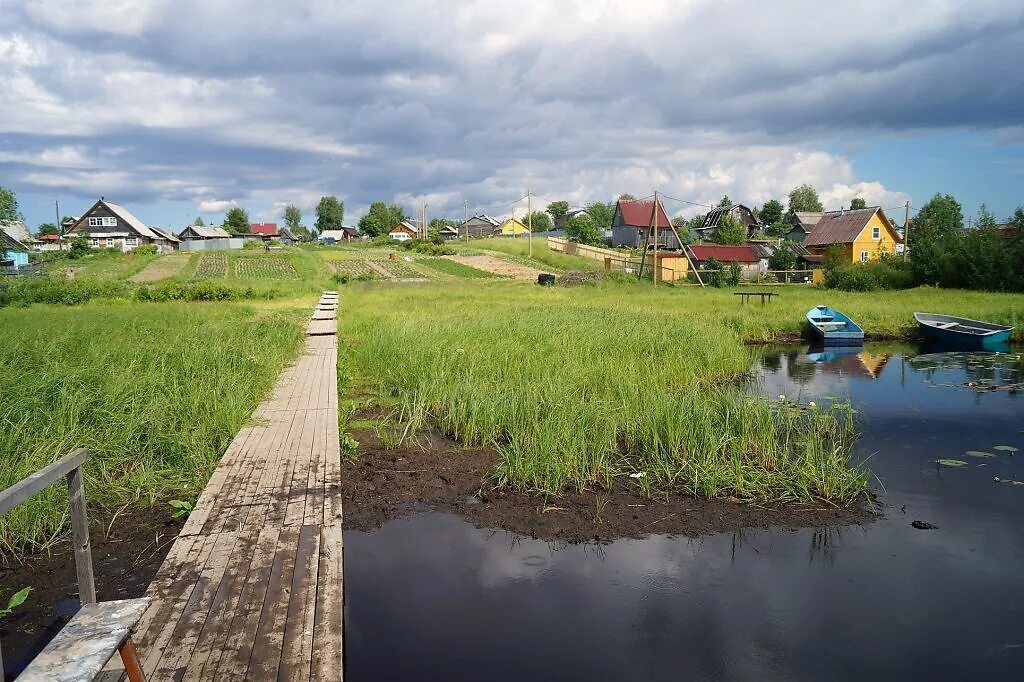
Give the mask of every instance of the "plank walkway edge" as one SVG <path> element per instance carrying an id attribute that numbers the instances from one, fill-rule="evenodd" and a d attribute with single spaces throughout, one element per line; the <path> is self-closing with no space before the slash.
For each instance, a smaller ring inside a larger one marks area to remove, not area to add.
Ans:
<path id="1" fill-rule="evenodd" d="M 338 421 L 336 313 L 324 320 L 325 306 L 336 310 L 337 292 L 326 292 L 307 323 L 305 348 L 297 361 L 282 372 L 270 394 L 256 409 L 250 426 L 243 427 L 229 445 L 146 593 L 152 600 L 134 637 L 148 680 L 295 680 L 340 681 L 343 677 L 343 551 L 340 450 Z M 124 672 L 115 656 L 98 680 L 123 680 Z"/>

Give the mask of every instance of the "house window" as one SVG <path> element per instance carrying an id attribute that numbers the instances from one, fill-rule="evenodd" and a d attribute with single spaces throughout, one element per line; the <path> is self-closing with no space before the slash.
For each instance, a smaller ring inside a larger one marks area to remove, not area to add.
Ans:
<path id="1" fill-rule="evenodd" d="M 860 254 L 860 260 L 863 264 L 864 263 L 868 262 L 869 258 L 869 252 L 867 251 L 861 251 Z"/>
<path id="2" fill-rule="evenodd" d="M 879 240 L 880 238 L 880 227 L 876 227 L 878 226 L 872 228 L 872 239 L 875 240 Z"/>
<path id="3" fill-rule="evenodd" d="M 138 245 L 138 237 L 125 237 L 125 245 L 128 247 L 134 247 Z"/>
<path id="4" fill-rule="evenodd" d="M 110 237 L 109 237 L 107 238 L 106 239 L 106 248 L 110 248 L 114 247 L 114 239 Z"/>
<path id="5" fill-rule="evenodd" d="M 117 227 L 117 219 L 114 217 L 90 217 L 87 224 L 91 227 Z"/>
<path id="6" fill-rule="evenodd" d="M 95 238 L 93 238 L 89 240 L 90 245 L 94 247 L 95 247 L 99 245 L 99 240 Z"/>

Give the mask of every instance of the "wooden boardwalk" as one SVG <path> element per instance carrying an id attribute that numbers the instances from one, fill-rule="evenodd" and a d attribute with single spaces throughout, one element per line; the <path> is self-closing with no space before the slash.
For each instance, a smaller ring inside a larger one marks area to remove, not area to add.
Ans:
<path id="1" fill-rule="evenodd" d="M 135 639 L 148 680 L 342 680 L 343 657 L 342 521 L 337 389 L 336 292 L 326 292 L 309 324 L 304 352 L 294 364 L 282 373 L 270 397 L 255 410 L 251 426 L 243 427 L 228 448 L 147 592 L 154 601 L 143 617 Z"/>

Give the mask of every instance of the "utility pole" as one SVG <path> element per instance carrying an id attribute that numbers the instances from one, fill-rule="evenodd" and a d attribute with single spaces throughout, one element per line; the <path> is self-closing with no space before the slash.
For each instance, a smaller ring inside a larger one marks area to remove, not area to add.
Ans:
<path id="1" fill-rule="evenodd" d="M 906 262 L 909 248 L 909 232 L 910 228 L 909 221 L 909 199 L 905 203 L 905 212 L 904 235 L 904 240 L 903 261 Z"/>
<path id="2" fill-rule="evenodd" d="M 464 202 L 464 224 L 466 231 L 466 241 L 469 242 L 468 214 L 468 198 Z"/>
<path id="3" fill-rule="evenodd" d="M 428 204 L 424 202 L 423 207 L 423 223 L 422 227 L 423 233 L 423 239 L 427 239 L 428 229 L 428 225 L 427 214 Z"/>
<path id="4" fill-rule="evenodd" d="M 654 246 L 652 268 L 652 278 L 653 284 L 656 288 L 658 278 L 658 218 L 657 211 L 659 202 L 657 189 L 654 194 L 654 200 L 652 208 L 652 212 L 651 225 L 653 226 Z"/>
<path id="5" fill-rule="evenodd" d="M 529 255 L 532 259 L 532 191 L 528 190 L 527 198 L 528 202 L 528 210 L 527 219 L 529 250 Z"/>
<path id="6" fill-rule="evenodd" d="M 59 201 L 55 198 L 55 212 L 56 222 L 55 224 L 58 231 L 58 249 L 59 251 L 63 250 L 63 228 L 61 222 L 59 207 Z"/>

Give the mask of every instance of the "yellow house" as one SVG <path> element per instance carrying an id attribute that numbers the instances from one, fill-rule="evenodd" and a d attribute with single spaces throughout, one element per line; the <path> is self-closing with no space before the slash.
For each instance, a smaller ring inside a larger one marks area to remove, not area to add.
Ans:
<path id="1" fill-rule="evenodd" d="M 897 243 L 901 241 L 893 225 L 880 207 L 870 207 L 869 208 L 826 212 L 805 238 L 804 245 L 811 253 L 823 254 L 828 247 L 834 244 L 842 245 L 847 259 L 851 262 L 866 262 L 879 258 L 886 253 L 895 255 Z"/>
<path id="2" fill-rule="evenodd" d="M 504 221 L 496 231 L 496 234 L 500 234 L 502 236 L 515 236 L 527 234 L 530 232 L 526 225 L 517 219 L 513 217 Z"/>

